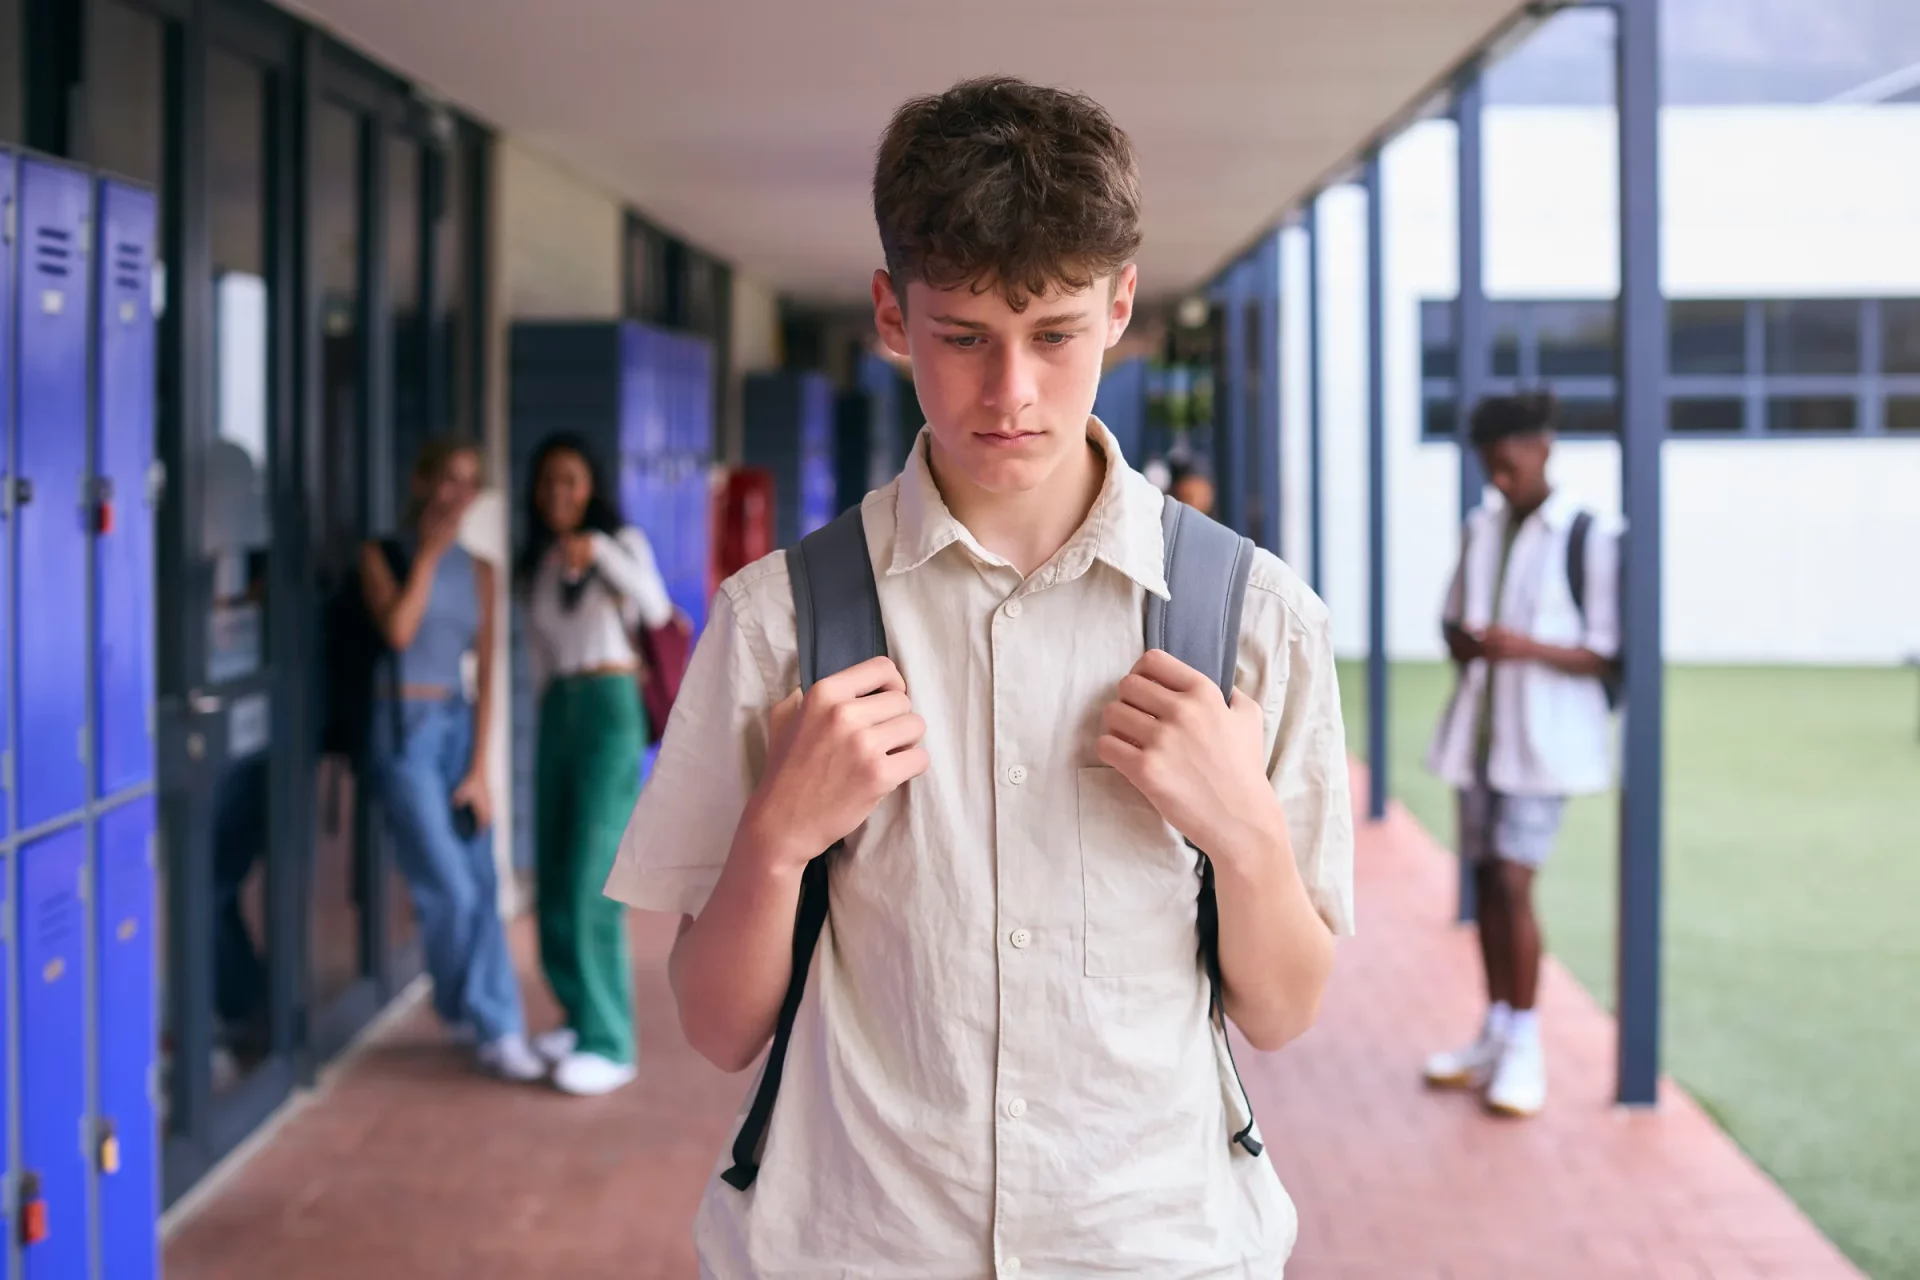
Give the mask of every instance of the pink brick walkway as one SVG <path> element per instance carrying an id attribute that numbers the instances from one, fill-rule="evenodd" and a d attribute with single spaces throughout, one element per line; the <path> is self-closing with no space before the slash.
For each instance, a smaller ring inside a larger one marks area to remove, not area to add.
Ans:
<path id="1" fill-rule="evenodd" d="M 1478 1011 L 1471 935 L 1450 925 L 1453 864 L 1411 820 L 1398 812 L 1380 828 L 1363 828 L 1359 858 L 1361 937 L 1345 942 L 1320 1027 L 1280 1055 L 1240 1055 L 1275 1160 L 1301 1211 L 1302 1236 L 1288 1280 L 1480 1280 L 1656 1277 L 1821 1279 L 1859 1274 L 1685 1096 L 1670 1086 L 1657 1113 L 1622 1113 L 1611 1106 L 1612 1023 L 1560 969 L 1550 971 L 1543 998 L 1554 1094 L 1547 1114 L 1529 1123 L 1491 1120 L 1468 1097 L 1425 1093 L 1416 1080 L 1422 1054 L 1470 1029 Z M 662 969 L 673 923 L 644 917 L 634 923 L 645 1060 L 643 1083 L 609 1099 L 581 1102 L 536 1089 L 508 1089 L 469 1076 L 418 1010 L 384 1033 L 176 1229 L 165 1248 L 168 1280 L 485 1279 L 534 1276 L 680 1280 L 696 1275 L 688 1235 L 694 1205 L 748 1078 L 727 1078 L 702 1064 L 679 1038 Z M 553 1016 L 543 992 L 534 997 L 536 1026 Z M 524 962 L 531 960 L 525 926 L 515 936 Z"/>

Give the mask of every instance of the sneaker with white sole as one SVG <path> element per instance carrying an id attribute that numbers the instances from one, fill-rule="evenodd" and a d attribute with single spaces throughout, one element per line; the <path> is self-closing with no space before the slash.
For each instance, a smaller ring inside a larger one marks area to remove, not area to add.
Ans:
<path id="1" fill-rule="evenodd" d="M 1541 1111 L 1546 1100 L 1547 1084 L 1544 1049 L 1538 1035 L 1518 1038 L 1508 1044 L 1501 1055 L 1486 1096 L 1487 1107 L 1498 1114 L 1520 1118 L 1532 1117 Z"/>
<path id="2" fill-rule="evenodd" d="M 483 1071 L 505 1080 L 516 1082 L 531 1082 L 542 1078 L 548 1073 L 548 1065 L 532 1048 L 522 1034 L 514 1033 L 498 1038 L 480 1047 L 476 1054 L 476 1060 Z"/>
<path id="3" fill-rule="evenodd" d="M 575 1052 L 563 1059 L 555 1068 L 553 1074 L 553 1084 L 564 1092 L 578 1096 L 598 1096 L 613 1092 L 637 1078 L 637 1066 L 615 1062 L 598 1054 Z"/>
<path id="4" fill-rule="evenodd" d="M 1427 1085 L 1438 1088 L 1480 1089 L 1488 1084 L 1501 1057 L 1504 1041 L 1489 1030 L 1483 1030 L 1480 1036 L 1469 1045 L 1462 1048 L 1435 1053 L 1427 1059 L 1423 1072 Z"/>
<path id="5" fill-rule="evenodd" d="M 536 1052 L 550 1063 L 557 1064 L 572 1054 L 578 1043 L 578 1034 L 573 1028 L 563 1026 L 534 1036 L 533 1045 Z"/>

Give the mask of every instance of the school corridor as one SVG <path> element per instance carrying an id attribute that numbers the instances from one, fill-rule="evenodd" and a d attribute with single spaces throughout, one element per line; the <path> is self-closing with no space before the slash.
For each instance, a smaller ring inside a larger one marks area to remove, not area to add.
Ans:
<path id="1" fill-rule="evenodd" d="M 1453 860 L 1397 807 L 1383 824 L 1361 826 L 1357 873 L 1361 933 L 1343 944 L 1320 1026 L 1281 1054 L 1238 1056 L 1276 1161 L 1300 1211 L 1301 1233 L 1289 1280 L 1508 1280 L 1519 1277 L 1720 1280 L 1819 1280 L 1860 1275 L 1679 1089 L 1665 1083 L 1658 1110 L 1626 1112 L 1612 1106 L 1612 1021 L 1556 966 L 1545 981 L 1544 1006 L 1554 1096 L 1542 1118 L 1521 1124 L 1490 1119 L 1466 1096 L 1428 1094 L 1417 1080 L 1422 1053 L 1454 1039 L 1477 1015 L 1472 937 L 1450 923 Z M 473 1076 L 417 1003 L 372 1035 L 242 1161 L 178 1208 L 164 1251 L 170 1280 L 325 1280 L 345 1276 L 475 1280 L 530 1276 L 678 1280 L 696 1276 L 689 1227 L 706 1176 L 751 1077 L 727 1078 L 703 1063 L 680 1038 L 663 969 L 673 923 L 662 917 L 634 918 L 643 1063 L 639 1085 L 603 1099 L 580 1102 L 540 1088 L 512 1090 Z M 532 998 L 541 999 L 525 929 L 516 938 Z"/>

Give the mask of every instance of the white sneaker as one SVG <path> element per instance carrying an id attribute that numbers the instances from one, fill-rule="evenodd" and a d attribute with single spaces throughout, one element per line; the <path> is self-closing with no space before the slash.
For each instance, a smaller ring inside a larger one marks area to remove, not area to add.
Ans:
<path id="1" fill-rule="evenodd" d="M 1547 1086 L 1544 1050 L 1538 1035 L 1516 1039 L 1507 1046 L 1501 1055 L 1486 1097 L 1487 1107 L 1500 1114 L 1520 1118 L 1532 1117 L 1541 1111 L 1546 1100 Z"/>
<path id="2" fill-rule="evenodd" d="M 572 1054 L 578 1043 L 578 1033 L 569 1027 L 561 1027 L 537 1035 L 533 1041 L 534 1051 L 550 1063 L 557 1064 Z"/>
<path id="3" fill-rule="evenodd" d="M 553 1083 L 559 1090 L 578 1096 L 598 1096 L 613 1092 L 637 1078 L 637 1066 L 622 1064 L 593 1053 L 571 1053 L 554 1068 Z"/>
<path id="4" fill-rule="evenodd" d="M 1489 1030 L 1483 1030 L 1480 1036 L 1471 1044 L 1463 1048 L 1435 1053 L 1427 1059 L 1423 1074 L 1428 1085 L 1437 1088 L 1480 1089 L 1488 1084 L 1501 1057 L 1504 1041 Z"/>
<path id="5" fill-rule="evenodd" d="M 548 1072 L 547 1063 L 535 1053 L 523 1035 L 516 1033 L 500 1037 L 478 1048 L 476 1058 L 481 1069 L 502 1079 L 515 1082 L 530 1082 L 543 1078 Z"/>

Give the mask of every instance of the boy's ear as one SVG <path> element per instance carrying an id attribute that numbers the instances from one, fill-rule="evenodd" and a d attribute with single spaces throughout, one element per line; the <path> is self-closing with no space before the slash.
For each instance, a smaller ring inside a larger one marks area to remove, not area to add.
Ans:
<path id="1" fill-rule="evenodd" d="M 1114 277 L 1112 283 L 1108 333 L 1106 347 L 1110 349 L 1120 341 L 1127 329 L 1134 311 L 1137 282 L 1137 267 L 1132 262 L 1121 267 Z"/>
<path id="2" fill-rule="evenodd" d="M 897 295 L 889 273 L 884 268 L 874 271 L 871 286 L 875 325 L 882 342 L 898 356 L 909 357 L 911 353 L 906 332 L 903 300 Z"/>

